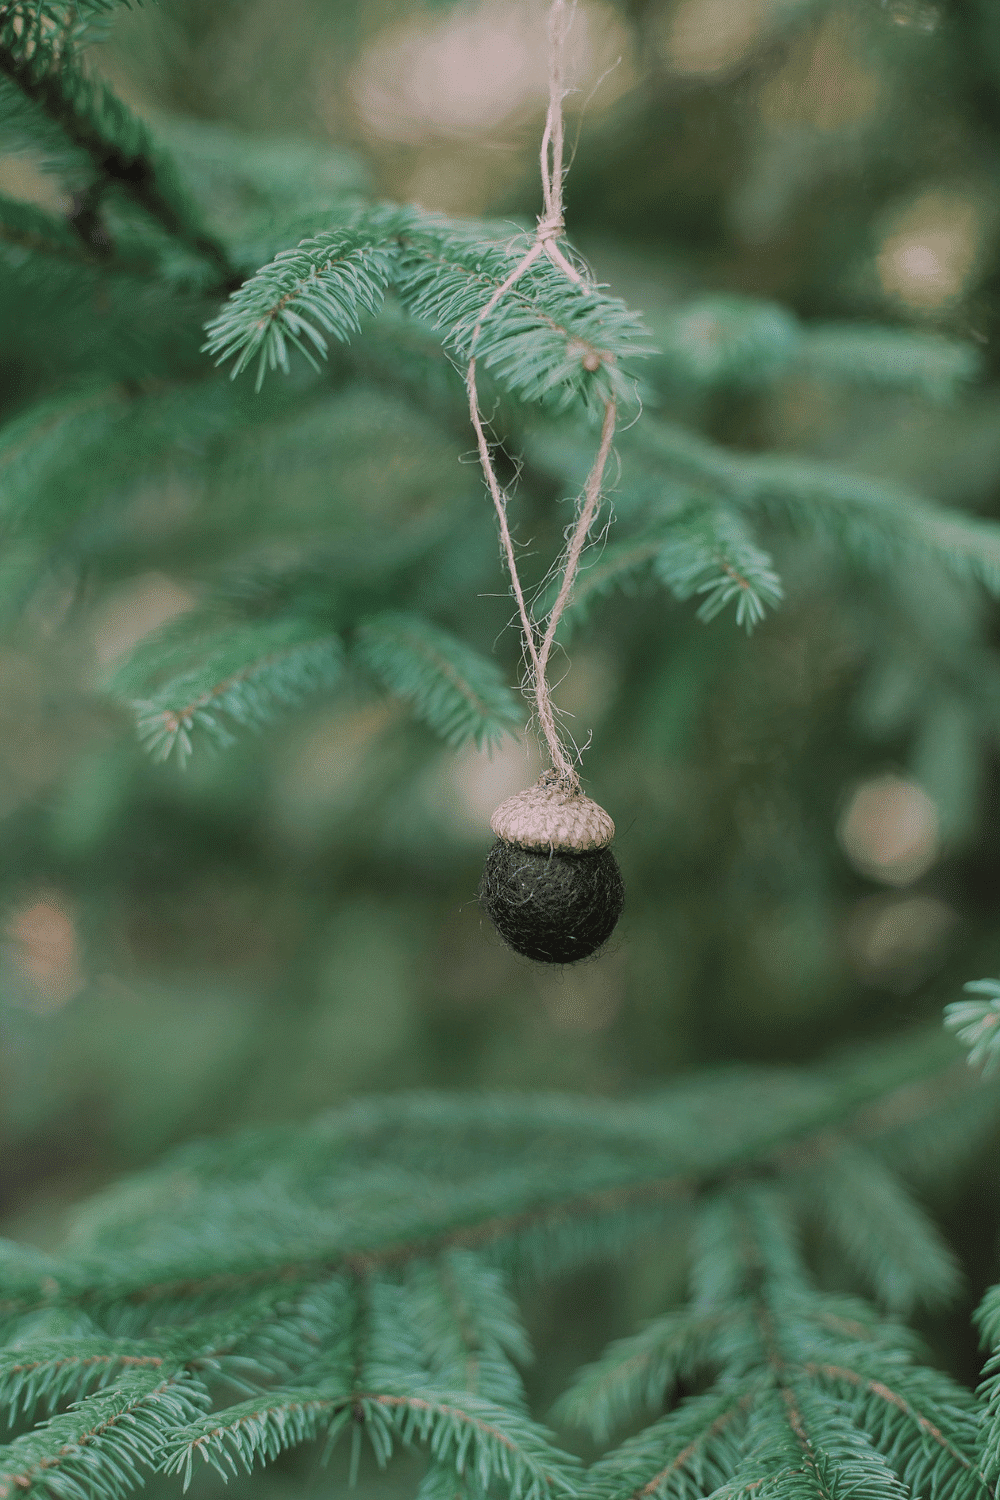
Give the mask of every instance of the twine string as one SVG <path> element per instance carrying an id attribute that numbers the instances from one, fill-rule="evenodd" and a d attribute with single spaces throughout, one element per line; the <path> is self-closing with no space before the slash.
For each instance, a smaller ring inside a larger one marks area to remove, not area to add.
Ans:
<path id="1" fill-rule="evenodd" d="M 618 409 L 612 396 L 607 399 L 598 450 L 582 491 L 557 570 L 562 573 L 555 601 L 544 622 L 536 621 L 528 607 L 518 573 L 515 548 L 507 517 L 507 496 L 497 476 L 478 400 L 475 350 L 484 324 L 521 277 L 544 255 L 572 282 L 583 287 L 585 279 L 558 245 L 564 233 L 563 190 L 564 123 L 563 117 L 565 45 L 576 1 L 552 0 L 548 20 L 549 46 L 548 109 L 540 147 L 540 164 L 543 204 L 532 244 L 484 306 L 473 329 L 466 378 L 470 417 L 476 436 L 480 465 L 496 511 L 501 544 L 517 606 L 537 720 L 558 780 L 570 790 L 579 791 L 579 775 L 559 733 L 546 672 L 560 620 L 569 602 L 583 551 L 601 506 L 603 480 L 614 437 Z M 596 370 L 604 358 L 590 349 L 583 356 L 587 370 Z"/>

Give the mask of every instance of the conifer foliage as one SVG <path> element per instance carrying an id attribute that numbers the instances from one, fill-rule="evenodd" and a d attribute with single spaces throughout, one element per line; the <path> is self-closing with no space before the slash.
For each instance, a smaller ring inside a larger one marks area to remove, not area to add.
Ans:
<path id="1" fill-rule="evenodd" d="M 870 1057 L 813 1074 L 750 1070 L 701 1077 L 638 1104 L 606 1104 L 565 1096 L 395 1096 L 358 1103 L 302 1127 L 275 1128 L 188 1147 L 83 1206 L 70 1252 L 58 1259 L 5 1246 L 0 1394 L 15 1434 L 0 1451 L 0 1483 L 6 1492 L 75 1497 L 123 1494 L 155 1469 L 188 1480 L 202 1463 L 226 1475 L 252 1468 L 305 1441 L 370 1446 L 381 1465 L 402 1445 L 427 1452 L 425 1491 L 627 1500 L 639 1496 L 862 1494 L 882 1500 L 910 1493 L 961 1499 L 992 1494 L 994 1439 L 983 1446 L 975 1397 L 922 1361 L 919 1343 L 888 1311 L 952 1294 L 954 1263 L 898 1173 L 922 1157 L 922 1138 L 974 1113 L 987 1126 L 997 1115 L 996 1089 L 960 1079 L 941 1091 L 942 1045 L 923 1036 L 885 1065 Z M 528 1414 L 520 1370 L 530 1355 L 507 1278 L 551 1273 L 683 1227 L 690 1239 L 690 1299 L 611 1347 L 578 1375 L 551 1415 L 563 1428 L 586 1427 L 602 1445 L 625 1429 L 635 1432 L 586 1469 Z M 842 1240 L 844 1263 L 872 1287 L 875 1303 L 821 1289 L 800 1244 L 818 1216 L 833 1228 L 846 1212 L 856 1229 Z M 884 1180 L 891 1179 L 906 1233 L 884 1209 Z M 763 1120 L 756 1103 L 765 1090 L 773 1108 Z M 992 1333 L 993 1303 L 987 1298 L 982 1323 Z"/>
<path id="2" fill-rule="evenodd" d="M 778 307 L 734 296 L 706 298 L 645 320 L 594 279 L 571 282 L 541 255 L 480 327 L 482 314 L 532 240 L 522 226 L 461 220 L 367 199 L 349 170 L 317 212 L 311 153 L 280 159 L 208 123 L 148 128 L 87 65 L 80 52 L 115 0 L 0 0 L 0 133 L 38 153 L 68 189 L 66 214 L 0 196 L 0 302 L 23 305 L 25 327 L 44 329 L 74 308 L 55 372 L 24 339 L 25 399 L 0 431 L 3 610 L 32 605 L 52 629 L 73 630 L 73 609 L 149 565 L 149 509 L 169 515 L 170 482 L 180 474 L 207 502 L 169 536 L 197 586 L 188 608 L 129 650 L 100 688 L 158 760 L 186 760 L 328 695 L 373 692 L 392 697 L 451 746 L 491 746 L 524 720 L 510 674 L 467 636 L 459 590 L 474 596 L 495 548 L 482 495 L 469 496 L 419 449 L 429 428 L 455 459 L 470 448 L 459 363 L 474 355 L 508 477 L 553 502 L 579 491 L 594 454 L 595 422 L 612 398 L 634 422 L 619 437 L 615 532 L 588 556 L 564 622 L 564 639 L 617 590 L 660 589 L 713 630 L 761 627 L 790 591 L 778 568 L 815 547 L 853 574 L 878 620 L 900 607 L 883 580 L 910 569 L 975 610 L 983 593 L 1000 597 L 1000 525 L 834 463 L 727 447 L 666 417 L 667 397 L 764 388 L 782 370 L 805 369 L 836 386 L 909 390 L 946 402 L 978 375 L 975 350 L 944 335 L 800 321 Z M 227 1478 L 310 1441 L 387 1463 L 401 1447 L 427 1455 L 420 1500 L 700 1500 L 917 1500 L 987 1500 L 1000 1476 L 1000 1351 L 992 1354 L 979 1398 L 936 1369 L 900 1319 L 955 1294 L 954 1258 L 919 1200 L 922 1174 L 952 1167 L 930 1149 L 938 1138 L 971 1146 L 997 1122 L 997 1088 L 953 1069 L 954 1045 L 935 1036 L 815 1070 L 727 1069 L 624 1104 L 559 1095 L 387 1095 L 329 1112 L 310 1125 L 265 1129 L 186 1147 L 85 1204 L 63 1255 L 0 1245 L 1 1500 L 116 1500 L 157 1472 L 185 1484 L 205 1465 Z M 669 1239 L 688 1246 L 689 1295 L 584 1367 L 543 1424 L 529 1408 L 522 1372 L 531 1355 L 514 1296 L 518 1283 Z M 416 479 L 400 524 L 357 532 L 354 479 L 397 427 Z M 296 464 L 321 430 L 343 438 L 323 496 L 329 552 L 303 558 L 315 517 L 296 489 Z M 1000 987 L 988 982 L 950 1015 L 974 1062 L 996 1065 Z M 934 666 L 947 690 L 980 709 L 996 682 L 956 668 L 943 642 Z M 283 490 L 264 518 L 254 468 L 265 452 Z M 984 1337 L 1000 1349 L 1000 1291 L 979 1312 Z M 589 1468 L 571 1450 L 577 1428 L 605 1449 Z"/>
<path id="3" fill-rule="evenodd" d="M 296 445 L 295 417 L 317 393 L 260 392 L 267 373 L 327 360 L 332 341 L 361 378 L 390 374 L 396 388 L 426 401 L 430 377 L 440 390 L 439 413 L 452 423 L 458 390 L 450 362 L 467 360 L 479 316 L 529 242 L 508 223 L 458 222 L 414 208 L 361 202 L 354 183 L 324 204 L 326 227 L 259 264 L 260 245 L 295 231 L 294 186 L 269 182 L 265 154 L 253 191 L 269 206 L 266 230 L 244 218 L 210 229 L 212 173 L 222 160 L 252 178 L 255 165 L 207 127 L 178 129 L 173 157 L 77 56 L 106 5 L 24 3 L 0 10 L 1 109 L 7 138 L 42 149 L 73 185 L 75 207 L 66 221 L 14 202 L 0 205 L 0 246 L 13 286 L 33 298 L 78 297 L 98 284 L 114 312 L 84 358 L 90 390 L 56 395 L 20 413 L 0 436 L 5 513 L 17 522 L 12 584 L 22 601 L 52 573 L 52 532 L 63 530 L 58 571 L 108 569 L 110 535 L 137 487 L 192 462 L 193 445 L 211 445 L 213 469 L 250 427 L 274 423 L 276 444 Z M 1000 593 L 1000 532 L 994 523 L 943 509 L 891 485 L 799 459 L 733 454 L 663 420 L 656 411 L 661 392 L 768 381 L 795 363 L 835 380 L 902 385 L 945 400 L 977 371 L 974 351 L 938 336 L 832 324 L 805 331 L 779 310 L 733 298 L 707 299 L 649 327 L 604 287 L 568 281 L 543 255 L 500 303 L 477 335 L 477 361 L 514 432 L 533 464 L 570 488 L 578 486 L 593 450 L 592 421 L 612 395 L 625 411 L 647 410 L 620 441 L 619 530 L 585 565 L 565 625 L 618 587 L 662 584 L 709 623 L 729 609 L 748 631 L 782 603 L 784 589 L 767 546 L 783 534 L 812 534 L 876 573 L 911 555 Z M 488 663 L 466 649 L 459 669 L 448 652 L 424 650 L 406 665 L 358 609 L 358 580 L 345 579 L 347 599 L 302 616 L 303 593 L 290 578 L 270 619 L 229 607 L 235 580 L 221 566 L 207 582 L 203 602 L 214 628 L 187 622 L 192 648 L 178 676 L 176 629 L 148 641 L 108 686 L 131 709 L 141 738 L 156 756 L 190 753 L 198 730 L 218 742 L 341 684 L 343 663 L 374 673 L 451 744 L 492 742 L 519 716 Z M 171 388 L 148 384 L 166 373 L 149 354 L 138 381 L 119 322 L 138 296 L 148 304 L 152 328 L 188 321 L 188 349 L 174 351 Z M 411 585 L 416 546 L 387 580 L 395 599 L 414 612 L 409 635 L 441 629 Z M 210 373 L 212 357 L 236 377 L 252 365 L 261 398 Z M 309 159 L 303 158 L 299 214 L 313 211 Z M 81 443 L 99 456 L 99 468 L 80 484 Z M 208 333 L 200 355 L 194 345 L 200 317 Z M 233 288 L 216 311 L 207 300 Z"/>

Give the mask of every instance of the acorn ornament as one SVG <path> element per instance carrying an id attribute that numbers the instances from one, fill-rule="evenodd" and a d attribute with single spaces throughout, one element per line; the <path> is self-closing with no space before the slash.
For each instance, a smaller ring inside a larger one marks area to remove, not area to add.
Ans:
<path id="1" fill-rule="evenodd" d="M 478 900 L 505 942 L 520 955 L 541 963 L 569 964 L 590 956 L 609 939 L 624 906 L 624 888 L 618 864 L 609 846 L 614 834 L 614 822 L 603 808 L 582 793 L 575 779 L 553 769 L 543 774 L 536 785 L 507 799 L 496 809 L 490 824 L 498 839 L 486 859 Z"/>
<path id="2" fill-rule="evenodd" d="M 482 473 L 496 513 L 499 538 L 520 623 L 525 671 L 522 687 L 534 703 L 534 719 L 553 765 L 535 785 L 500 804 L 490 823 L 498 839 L 486 860 L 479 891 L 480 903 L 507 944 L 523 956 L 540 963 L 571 964 L 592 954 L 611 936 L 624 904 L 624 883 L 610 845 L 615 825 L 602 807 L 583 795 L 575 767 L 581 752 L 574 743 L 572 755 L 563 744 L 547 678 L 561 620 L 571 602 L 582 555 L 602 530 L 600 523 L 605 472 L 613 451 L 621 376 L 614 374 L 615 356 L 599 344 L 567 336 L 565 363 L 557 377 L 568 400 L 576 398 L 575 381 L 603 411 L 597 450 L 576 501 L 562 553 L 552 570 L 552 601 L 545 614 L 537 615 L 519 577 L 516 547 L 508 519 L 508 496 L 493 463 L 491 435 L 479 405 L 477 344 L 485 325 L 493 320 L 521 277 L 543 259 L 550 263 L 546 274 L 561 273 L 568 285 L 586 293 L 596 287 L 590 272 L 563 249 L 564 47 L 574 8 L 564 0 L 552 0 L 549 19 L 549 105 L 540 153 L 544 210 L 533 238 L 480 309 L 469 338 L 465 385 Z M 580 365 L 572 379 L 568 372 L 575 361 Z"/>

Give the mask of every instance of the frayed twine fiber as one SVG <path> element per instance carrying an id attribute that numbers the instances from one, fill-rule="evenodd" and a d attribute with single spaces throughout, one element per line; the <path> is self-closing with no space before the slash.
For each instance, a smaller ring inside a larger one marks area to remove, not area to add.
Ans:
<path id="1" fill-rule="evenodd" d="M 517 567 L 514 543 L 507 517 L 508 498 L 496 474 L 478 397 L 476 347 L 483 326 L 509 291 L 537 260 L 545 256 L 572 282 L 582 287 L 589 283 L 558 245 L 563 233 L 564 130 L 562 104 L 566 91 L 564 81 L 564 48 L 576 1 L 551 0 L 549 15 L 549 103 L 540 154 L 544 212 L 539 219 L 532 244 L 482 308 L 472 333 L 466 383 L 470 417 L 476 436 L 480 465 L 496 511 L 501 542 L 520 619 L 527 670 L 539 726 L 547 745 L 553 768 L 578 791 L 579 776 L 560 736 L 546 674 L 559 623 L 570 599 L 581 556 L 601 509 L 603 480 L 614 438 L 617 416 L 617 404 L 611 396 L 607 399 L 598 450 L 577 505 L 560 563 L 562 574 L 555 601 L 544 621 L 536 620 L 525 598 Z M 592 372 L 614 359 L 605 350 L 580 350 L 582 367 Z"/>
<path id="2" fill-rule="evenodd" d="M 479 900 L 502 938 L 514 951 L 533 961 L 552 964 L 570 964 L 590 956 L 608 940 L 616 925 L 624 905 L 624 886 L 618 864 L 609 847 L 581 853 L 554 852 L 544 853 L 516 847 L 500 839 L 487 856 L 479 891 Z"/>

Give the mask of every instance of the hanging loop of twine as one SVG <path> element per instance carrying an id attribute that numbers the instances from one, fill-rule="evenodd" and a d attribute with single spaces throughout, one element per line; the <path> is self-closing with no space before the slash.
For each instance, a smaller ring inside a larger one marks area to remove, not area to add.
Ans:
<path id="1" fill-rule="evenodd" d="M 506 295 L 543 254 L 572 282 L 583 287 L 585 279 L 559 247 L 565 228 L 563 208 L 563 116 L 565 43 L 576 5 L 565 0 L 552 0 L 549 13 L 549 100 L 540 151 L 543 209 L 530 247 L 486 303 L 473 329 L 466 381 L 470 417 L 476 436 L 480 465 L 496 511 L 501 543 L 520 620 L 530 686 L 539 727 L 547 746 L 554 775 L 566 790 L 580 791 L 579 775 L 559 733 L 546 672 L 560 620 L 569 602 L 584 547 L 601 507 L 603 478 L 614 439 L 617 411 L 613 397 L 607 398 L 599 446 L 577 505 L 576 513 L 559 566 L 561 578 L 553 606 L 544 621 L 536 621 L 528 607 L 518 573 L 515 550 L 507 516 L 507 498 L 495 471 L 478 399 L 475 351 L 483 326 Z M 581 357 L 584 368 L 593 373 L 602 361 L 598 352 L 589 349 Z"/>

